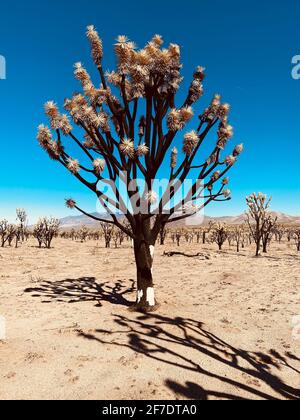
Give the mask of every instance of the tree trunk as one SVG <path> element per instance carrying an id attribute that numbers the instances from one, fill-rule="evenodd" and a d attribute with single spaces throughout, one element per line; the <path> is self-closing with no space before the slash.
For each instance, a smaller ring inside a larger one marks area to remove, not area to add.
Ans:
<path id="1" fill-rule="evenodd" d="M 155 298 L 154 289 L 153 277 L 152 273 L 152 269 L 154 257 L 154 245 L 149 244 L 144 240 L 138 240 L 134 242 L 134 246 L 135 258 L 137 270 L 137 299 L 135 307 L 136 309 L 147 312 L 154 311 L 157 306 Z"/>
<path id="2" fill-rule="evenodd" d="M 261 255 L 260 248 L 261 248 L 261 244 L 260 239 L 256 244 L 256 257 L 257 257 Z"/>
<path id="3" fill-rule="evenodd" d="M 268 246 L 267 242 L 264 242 L 263 245 L 263 253 L 267 253 L 267 244 Z"/>

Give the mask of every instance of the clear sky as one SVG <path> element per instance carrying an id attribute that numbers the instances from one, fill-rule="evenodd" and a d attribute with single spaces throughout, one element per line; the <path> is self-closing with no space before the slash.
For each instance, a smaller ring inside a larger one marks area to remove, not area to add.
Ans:
<path id="1" fill-rule="evenodd" d="M 73 63 L 81 60 L 90 70 L 93 66 L 88 43 L 85 37 L 85 26 L 95 24 L 104 42 L 106 63 L 109 69 L 114 68 L 112 45 L 119 34 L 125 34 L 141 47 L 157 32 L 167 41 L 182 45 L 183 74 L 187 88 L 193 70 L 198 65 L 206 66 L 205 96 L 202 100 L 203 109 L 208 103 L 213 93 L 221 93 L 224 100 L 232 105 L 231 122 L 235 129 L 234 144 L 245 142 L 245 152 L 231 173 L 232 202 L 212 204 L 207 213 L 213 215 L 239 214 L 245 209 L 245 196 L 254 191 L 261 191 L 273 195 L 273 209 L 291 214 L 300 215 L 299 157 L 300 145 L 300 81 L 291 79 L 292 57 L 300 53 L 299 31 L 300 3 L 293 0 L 280 1 L 185 0 L 153 0 L 149 2 L 135 1 L 65 0 L 19 1 L 1 3 L 0 26 L 0 55 L 5 57 L 7 65 L 7 80 L 0 80 L 0 217 L 11 218 L 16 207 L 26 207 L 33 221 L 39 215 L 65 216 L 71 213 L 64 206 L 64 198 L 71 196 L 90 211 L 95 211 L 95 198 L 62 167 L 51 161 L 39 147 L 36 140 L 36 127 L 46 121 L 43 112 L 43 103 L 52 99 L 60 104 L 79 87 L 73 76 Z"/>

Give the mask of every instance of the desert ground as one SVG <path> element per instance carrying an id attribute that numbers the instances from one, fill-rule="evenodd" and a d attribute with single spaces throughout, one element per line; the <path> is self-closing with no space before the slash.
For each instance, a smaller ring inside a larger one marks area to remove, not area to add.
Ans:
<path id="1" fill-rule="evenodd" d="M 154 272 L 157 298 L 160 304 L 156 313 L 143 314 L 130 311 L 130 305 L 135 299 L 135 267 L 130 243 L 126 242 L 121 249 L 105 249 L 102 242 L 89 241 L 84 243 L 59 238 L 54 240 L 52 250 L 38 249 L 32 238 L 18 249 L 6 248 L 0 250 L 0 314 L 6 318 L 7 335 L 5 341 L 0 341 L 0 399 L 198 399 L 300 399 L 300 342 L 293 332 L 292 320 L 300 314 L 299 271 L 300 258 L 293 243 L 272 243 L 268 256 L 253 258 L 254 248 L 243 249 L 239 255 L 227 245 L 221 253 L 215 245 L 182 244 L 180 250 L 191 254 L 201 252 L 205 257 L 189 258 L 182 256 L 166 257 L 164 251 L 178 251 L 172 242 L 156 247 Z"/>

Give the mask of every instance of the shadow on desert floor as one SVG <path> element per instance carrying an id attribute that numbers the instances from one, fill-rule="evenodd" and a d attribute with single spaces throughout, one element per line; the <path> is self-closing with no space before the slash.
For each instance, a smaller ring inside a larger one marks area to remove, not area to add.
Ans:
<path id="1" fill-rule="evenodd" d="M 189 381 L 182 384 L 169 379 L 165 380 L 165 385 L 179 397 L 198 400 L 206 400 L 211 398 L 226 399 L 240 399 L 249 398 L 270 400 L 275 399 L 281 399 L 300 400 L 300 390 L 288 385 L 279 377 L 280 371 L 284 368 L 298 374 L 300 373 L 291 363 L 300 361 L 298 357 L 288 352 L 283 355 L 272 349 L 265 353 L 246 350 L 234 346 L 204 328 L 204 324 L 193 319 L 178 317 L 171 317 L 158 314 L 137 314 L 131 316 L 128 312 L 128 316 L 113 314 L 113 321 L 115 326 L 114 330 L 95 329 L 92 333 L 78 332 L 79 336 L 87 340 L 93 341 L 99 344 L 127 348 L 146 357 L 178 369 L 199 374 L 199 381 L 204 382 L 207 377 L 221 382 L 224 389 L 239 389 L 237 394 L 223 391 L 203 388 L 197 383 Z M 42 302 L 50 303 L 52 299 L 69 303 L 95 301 L 100 307 L 103 301 L 116 305 L 132 306 L 125 296 L 130 293 L 134 292 L 134 281 L 131 288 L 125 288 L 125 282 L 119 281 L 113 287 L 105 283 L 98 284 L 95 278 L 87 277 L 73 280 L 69 279 L 55 282 L 44 282 L 38 287 L 24 290 L 33 296 L 48 298 Z M 207 362 L 218 369 L 208 369 L 204 367 Z M 262 386 L 271 392 L 259 390 Z M 225 369 L 229 374 L 221 374 Z M 245 380 L 236 378 L 242 375 Z M 203 359 L 206 363 L 202 364 Z"/>
<path id="2" fill-rule="evenodd" d="M 82 277 L 77 279 L 67 279 L 60 281 L 43 281 L 40 286 L 25 289 L 25 293 L 31 293 L 33 297 L 40 297 L 47 298 L 47 300 L 43 300 L 44 303 L 50 303 L 52 299 L 61 302 L 75 303 L 82 302 L 97 302 L 97 306 L 102 306 L 102 302 L 108 302 L 114 305 L 121 305 L 129 307 L 132 305 L 132 302 L 128 301 L 125 296 L 134 291 L 134 281 L 130 280 L 133 286 L 124 290 L 124 286 L 125 282 L 117 280 L 113 287 L 107 283 L 98 283 L 95 277 Z"/>

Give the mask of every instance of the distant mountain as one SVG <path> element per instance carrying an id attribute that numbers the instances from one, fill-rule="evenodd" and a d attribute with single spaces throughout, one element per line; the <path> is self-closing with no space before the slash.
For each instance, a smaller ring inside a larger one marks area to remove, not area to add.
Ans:
<path id="1" fill-rule="evenodd" d="M 242 224 L 244 223 L 246 219 L 246 215 L 244 214 L 240 214 L 242 215 L 234 216 L 212 217 L 207 217 L 205 223 L 209 223 L 207 222 L 212 221 L 230 224 Z M 273 211 L 274 212 L 270 212 L 273 217 L 277 217 L 278 219 L 278 223 L 283 224 L 299 224 L 300 226 L 300 216 L 293 216 L 287 215 L 281 212 L 277 212 Z"/>
<path id="2" fill-rule="evenodd" d="M 78 228 L 83 225 L 88 227 L 93 228 L 98 226 L 98 222 L 88 217 L 83 215 L 73 216 L 66 217 L 60 220 L 61 224 L 61 228 L 66 229 Z M 243 224 L 246 219 L 245 214 L 243 214 L 236 216 L 231 216 L 215 217 L 205 216 L 203 223 L 205 225 L 212 221 L 217 222 L 231 224 L 235 225 L 239 224 Z M 278 222 L 282 224 L 300 225 L 300 216 L 292 216 L 279 212 L 271 212 L 272 216 L 278 217 Z M 103 219 L 109 219 L 109 216 L 107 214 L 103 214 L 93 213 L 93 216 L 99 217 Z M 182 221 L 177 223 L 172 224 L 178 226 L 184 226 L 186 221 Z"/>
<path id="3" fill-rule="evenodd" d="M 76 228 L 84 225 L 88 227 L 94 227 L 98 225 L 99 223 L 95 220 L 87 216 L 83 215 L 78 215 L 80 216 L 71 216 L 60 219 L 60 224 L 61 228 L 67 229 Z M 92 216 L 98 217 L 104 219 L 109 219 L 109 215 L 105 214 L 92 213 Z"/>

